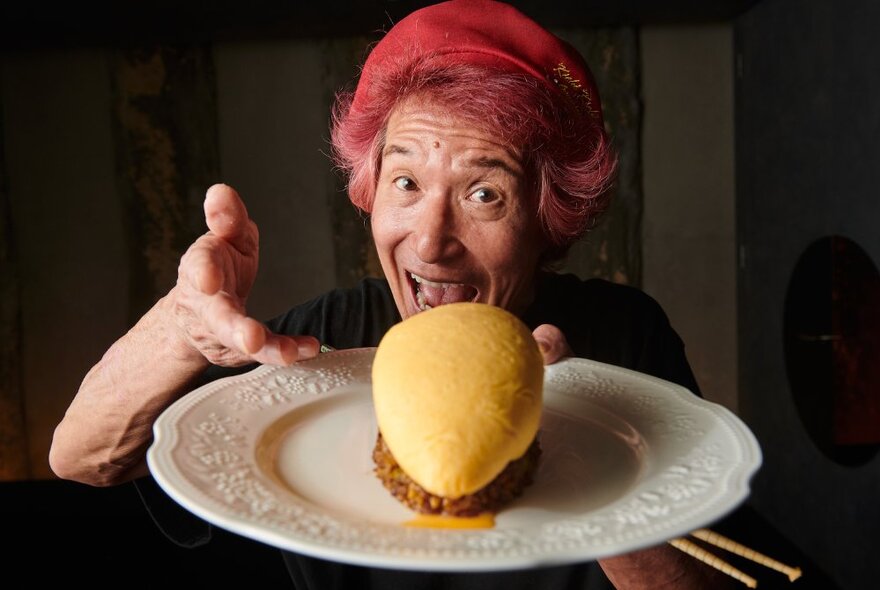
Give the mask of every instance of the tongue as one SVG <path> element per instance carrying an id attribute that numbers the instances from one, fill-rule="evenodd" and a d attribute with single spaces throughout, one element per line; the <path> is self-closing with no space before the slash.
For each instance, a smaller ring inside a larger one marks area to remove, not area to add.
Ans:
<path id="1" fill-rule="evenodd" d="M 434 287 L 423 283 L 419 285 L 419 289 L 424 296 L 426 303 L 432 307 L 436 307 L 445 304 L 472 300 L 476 294 L 476 289 L 468 285 L 456 284 L 449 285 L 445 287 Z"/>

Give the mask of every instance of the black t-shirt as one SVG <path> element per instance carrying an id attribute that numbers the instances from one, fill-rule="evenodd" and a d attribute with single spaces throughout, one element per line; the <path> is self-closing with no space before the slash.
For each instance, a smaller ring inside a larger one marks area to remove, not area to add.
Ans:
<path id="1" fill-rule="evenodd" d="M 604 362 L 644 372 L 682 385 L 697 393 L 697 386 L 685 356 L 682 341 L 672 329 L 665 314 L 655 301 L 639 290 L 597 279 L 583 281 L 572 275 L 543 274 L 538 281 L 535 301 L 522 317 L 531 330 L 543 323 L 553 324 L 562 330 L 576 356 Z M 297 590 L 375 589 L 388 590 L 438 590 L 449 589 L 510 590 L 540 588 L 544 590 L 598 589 L 611 587 L 596 563 L 497 573 L 424 573 L 351 566 L 284 552 L 285 561 Z M 377 346 L 385 332 L 400 319 L 387 282 L 376 279 L 365 279 L 352 289 L 337 289 L 293 309 L 267 323 L 272 330 L 283 334 L 316 336 L 322 343 L 338 349 Z M 185 513 L 146 480 L 139 482 L 139 489 L 156 521 L 171 538 L 177 541 L 204 538 L 204 524 Z M 231 369 L 212 368 L 206 373 L 206 381 L 250 368 Z"/>

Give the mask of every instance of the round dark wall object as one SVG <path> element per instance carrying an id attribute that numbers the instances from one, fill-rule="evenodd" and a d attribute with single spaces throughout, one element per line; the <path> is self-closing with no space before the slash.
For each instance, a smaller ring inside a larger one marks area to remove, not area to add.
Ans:
<path id="1" fill-rule="evenodd" d="M 849 466 L 862 465 L 874 457 L 880 447 L 880 274 L 868 254 L 852 240 L 839 236 L 828 236 L 814 242 L 801 254 L 789 282 L 784 311 L 784 343 L 787 374 L 794 403 L 804 427 L 817 448 L 838 464 Z"/>

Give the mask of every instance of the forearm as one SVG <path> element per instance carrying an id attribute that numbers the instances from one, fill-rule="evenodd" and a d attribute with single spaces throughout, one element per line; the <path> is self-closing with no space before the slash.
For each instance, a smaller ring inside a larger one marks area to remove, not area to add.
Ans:
<path id="1" fill-rule="evenodd" d="M 152 424 L 160 413 L 184 392 L 209 363 L 202 355 L 187 345 L 174 328 L 171 316 L 172 296 L 159 301 L 129 332 L 114 344 L 86 376 L 75 398 L 55 432 L 49 458 L 52 469 L 61 477 L 99 486 L 114 485 L 145 474 L 145 452 L 152 438 Z"/>
<path id="2" fill-rule="evenodd" d="M 734 583 L 730 578 L 669 545 L 664 544 L 641 551 L 598 561 L 601 567 L 617 590 L 658 590 L 665 589 L 688 590 L 702 590 L 708 588 L 723 590 L 734 588 Z"/>

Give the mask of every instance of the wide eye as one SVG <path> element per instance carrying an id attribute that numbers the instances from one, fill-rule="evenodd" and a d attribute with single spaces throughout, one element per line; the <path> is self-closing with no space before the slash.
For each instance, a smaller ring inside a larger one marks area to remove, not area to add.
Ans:
<path id="1" fill-rule="evenodd" d="M 416 189 L 416 183 L 410 178 L 406 176 L 401 176 L 393 180 L 394 185 L 400 190 L 405 191 L 411 191 Z"/>
<path id="2" fill-rule="evenodd" d="M 498 199 L 498 194 L 493 190 L 485 187 L 481 187 L 474 191 L 469 195 L 469 199 L 478 203 L 487 204 L 494 202 Z"/>

